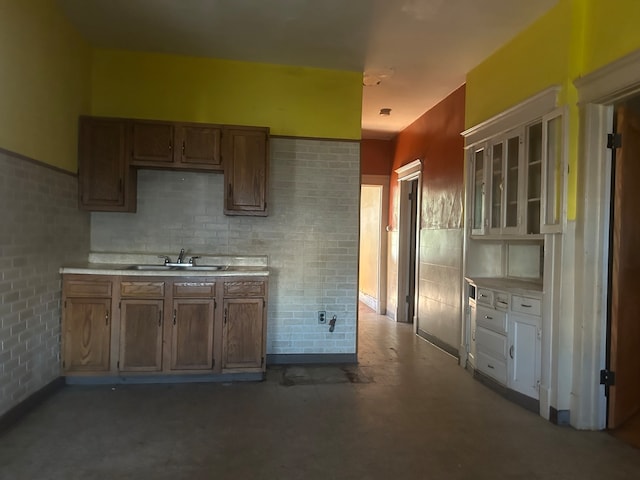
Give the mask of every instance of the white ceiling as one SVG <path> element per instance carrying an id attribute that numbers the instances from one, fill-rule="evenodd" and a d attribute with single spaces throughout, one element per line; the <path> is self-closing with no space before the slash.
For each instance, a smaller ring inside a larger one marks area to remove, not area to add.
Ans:
<path id="1" fill-rule="evenodd" d="M 364 138 L 391 138 L 450 93 L 465 82 L 466 73 L 553 6 L 558 0 L 58 0 L 69 19 L 94 46 L 189 55 L 267 63 L 357 71 L 382 78 L 377 86 L 363 86 L 362 126 Z M 379 116 L 380 108 L 391 108 L 391 116 Z"/>

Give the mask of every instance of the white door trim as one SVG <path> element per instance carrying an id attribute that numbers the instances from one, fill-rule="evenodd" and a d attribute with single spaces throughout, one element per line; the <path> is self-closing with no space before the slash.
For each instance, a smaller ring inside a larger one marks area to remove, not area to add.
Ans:
<path id="1" fill-rule="evenodd" d="M 609 241 L 609 208 L 611 200 L 611 151 L 606 148 L 606 136 L 612 129 L 615 103 L 638 94 L 640 90 L 640 49 L 577 80 L 575 84 L 578 90 L 581 125 L 578 164 L 578 209 L 580 213 L 576 222 L 576 286 L 573 394 L 571 404 L 571 424 L 577 428 L 588 429 L 606 429 L 606 410 L 607 404 L 603 386 L 599 385 L 599 372 L 606 364 L 606 338 Z"/>

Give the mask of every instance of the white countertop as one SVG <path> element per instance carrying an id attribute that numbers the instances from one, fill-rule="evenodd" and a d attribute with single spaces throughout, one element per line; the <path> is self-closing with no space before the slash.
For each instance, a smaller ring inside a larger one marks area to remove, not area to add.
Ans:
<path id="1" fill-rule="evenodd" d="M 218 277 L 241 276 L 269 276 L 268 261 L 267 256 L 229 256 L 198 254 L 197 265 L 224 265 L 226 269 L 216 270 L 207 270 L 191 269 L 187 266 L 178 269 L 158 270 L 147 270 L 129 269 L 133 265 L 154 265 L 161 266 L 164 262 L 157 256 L 163 254 L 135 253 L 120 253 L 102 252 L 90 254 L 88 263 L 65 265 L 59 271 L 63 274 L 80 274 L 103 275 L 168 277 Z M 185 258 L 186 262 L 192 256 L 197 254 L 186 253 Z M 168 255 L 173 259 L 175 255 Z"/>
<path id="2" fill-rule="evenodd" d="M 511 293 L 524 294 L 531 294 L 539 296 L 543 293 L 543 285 L 541 281 L 512 278 L 496 277 L 466 277 L 466 280 L 476 285 L 477 286 Z"/>

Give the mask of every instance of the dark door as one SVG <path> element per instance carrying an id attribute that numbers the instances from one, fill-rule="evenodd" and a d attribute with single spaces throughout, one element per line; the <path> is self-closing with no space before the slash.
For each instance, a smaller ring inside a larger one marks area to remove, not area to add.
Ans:
<path id="1" fill-rule="evenodd" d="M 413 323 L 415 315 L 416 297 L 416 265 L 417 233 L 417 212 L 418 190 L 418 179 L 414 179 L 409 182 L 410 189 L 409 196 L 409 236 L 408 240 L 409 244 L 408 257 L 408 282 L 407 299 L 408 305 L 407 322 Z"/>
<path id="2" fill-rule="evenodd" d="M 640 102 L 629 102 L 618 107 L 616 113 L 616 129 L 622 138 L 622 146 L 616 149 L 612 166 L 613 184 L 609 304 L 609 369 L 615 373 L 615 384 L 610 387 L 608 403 L 608 427 L 612 429 L 620 426 L 640 411 L 640 311 L 638 307 L 638 292 L 640 292 L 640 187 L 640 106 Z"/>

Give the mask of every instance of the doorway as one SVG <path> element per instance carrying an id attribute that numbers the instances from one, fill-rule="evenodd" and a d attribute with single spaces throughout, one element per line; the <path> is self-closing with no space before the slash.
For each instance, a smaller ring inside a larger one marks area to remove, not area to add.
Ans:
<path id="1" fill-rule="evenodd" d="M 637 187 L 640 181 L 640 96 L 616 105 L 614 119 L 615 144 L 613 150 L 611 170 L 611 186 L 609 278 L 607 332 L 607 371 L 613 372 L 614 378 L 608 388 L 607 407 L 607 428 L 622 439 L 640 448 L 640 356 L 637 352 L 640 341 L 640 324 L 637 303 L 637 296 L 640 289 L 640 233 L 640 191 Z"/>
<path id="2" fill-rule="evenodd" d="M 389 189 L 389 176 L 371 175 L 363 175 L 361 182 L 360 221 L 359 264 L 358 292 L 360 301 L 372 309 L 378 314 L 385 315 L 387 307 L 387 237 L 386 225 L 388 217 Z"/>
<path id="3" fill-rule="evenodd" d="M 419 288 L 419 236 L 420 214 L 421 178 L 422 162 L 418 159 L 398 169 L 399 195 L 398 262 L 397 312 L 396 321 L 414 324 L 414 332 L 417 332 L 419 314 L 418 310 Z"/>

